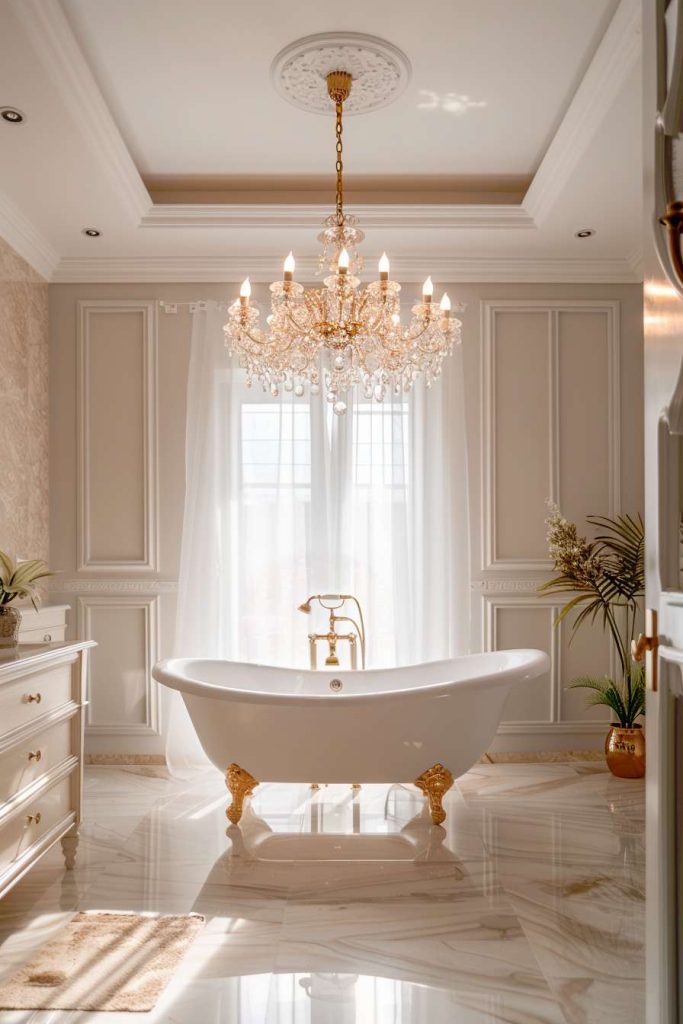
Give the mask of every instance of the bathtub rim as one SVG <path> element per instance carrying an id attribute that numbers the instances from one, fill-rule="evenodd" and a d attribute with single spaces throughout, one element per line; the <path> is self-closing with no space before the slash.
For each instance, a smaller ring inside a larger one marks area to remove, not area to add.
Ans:
<path id="1" fill-rule="evenodd" d="M 173 664 L 195 662 L 217 662 L 236 667 L 244 665 L 298 675 L 339 678 L 344 681 L 345 676 L 357 674 L 347 670 L 334 671 L 330 669 L 308 670 L 250 662 L 237 662 L 226 659 L 191 657 L 174 657 L 161 660 L 152 667 L 153 679 L 169 688 L 188 695 L 249 704 L 289 706 L 339 704 L 344 705 L 373 703 L 384 700 L 405 701 L 437 698 L 461 687 L 476 687 L 482 689 L 493 689 L 539 677 L 550 668 L 550 659 L 546 652 L 530 648 L 515 649 L 497 652 L 479 652 L 483 655 L 511 653 L 528 657 L 526 663 L 514 665 L 491 674 L 479 677 L 450 680 L 411 688 L 363 693 L 330 692 L 309 694 L 301 693 L 280 693 L 223 686 L 180 675 L 170 669 Z M 373 675 L 395 671 L 403 673 L 427 666 L 448 665 L 477 655 L 467 654 L 448 659 L 443 659 L 395 668 L 361 670 L 363 675 Z"/>

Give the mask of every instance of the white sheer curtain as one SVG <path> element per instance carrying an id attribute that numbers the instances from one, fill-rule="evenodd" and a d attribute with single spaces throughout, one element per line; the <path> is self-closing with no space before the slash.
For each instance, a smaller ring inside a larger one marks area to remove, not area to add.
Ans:
<path id="1" fill-rule="evenodd" d="M 176 654 L 307 667 L 311 619 L 296 608 L 312 592 L 345 592 L 357 595 L 366 615 L 368 667 L 427 662 L 469 649 L 469 583 L 466 457 L 461 352 L 458 347 L 441 380 L 429 391 L 423 388 L 380 404 L 349 396 L 346 416 L 335 417 L 322 395 L 299 399 L 285 392 L 278 400 L 246 386 L 242 372 L 226 352 L 222 327 L 226 314 L 214 303 L 203 303 L 193 315 L 187 413 L 186 488 L 177 613 Z M 179 772 L 203 761 L 203 756 L 178 693 L 170 694 L 167 752 L 170 768 Z"/>

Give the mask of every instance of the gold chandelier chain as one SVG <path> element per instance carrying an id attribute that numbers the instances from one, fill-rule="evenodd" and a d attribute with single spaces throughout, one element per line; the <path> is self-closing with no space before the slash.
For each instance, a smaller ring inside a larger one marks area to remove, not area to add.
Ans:
<path id="1" fill-rule="evenodd" d="M 341 100 L 336 100 L 336 176 L 336 217 L 338 226 L 342 227 L 344 222 L 343 205 L 343 163 L 342 159 L 343 151 L 343 142 L 342 138 L 343 126 L 342 120 L 343 104 Z"/>

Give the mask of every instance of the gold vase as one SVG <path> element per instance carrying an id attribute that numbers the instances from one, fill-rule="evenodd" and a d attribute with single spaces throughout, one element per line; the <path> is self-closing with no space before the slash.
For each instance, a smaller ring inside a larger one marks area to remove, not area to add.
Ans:
<path id="1" fill-rule="evenodd" d="M 19 610 L 8 605 L 4 605 L 0 607 L 0 649 L 13 648 L 18 644 L 18 637 L 21 618 L 21 614 Z"/>
<path id="2" fill-rule="evenodd" d="M 627 728 L 612 724 L 605 742 L 605 751 L 607 764 L 613 775 L 622 778 L 641 778 L 645 776 L 646 765 L 645 748 L 645 735 L 641 726 L 637 725 Z"/>

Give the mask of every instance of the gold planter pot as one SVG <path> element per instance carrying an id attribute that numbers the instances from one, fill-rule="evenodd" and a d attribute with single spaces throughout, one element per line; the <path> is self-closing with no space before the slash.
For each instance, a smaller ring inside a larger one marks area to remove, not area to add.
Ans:
<path id="1" fill-rule="evenodd" d="M 0 649 L 14 648 L 18 643 L 18 637 L 21 618 L 21 612 L 17 609 L 8 605 L 2 605 L 0 608 Z"/>
<path id="2" fill-rule="evenodd" d="M 641 778 L 645 776 L 646 765 L 645 748 L 645 735 L 642 727 L 638 725 L 628 728 L 613 724 L 610 728 L 605 744 L 605 751 L 607 764 L 613 775 L 622 778 Z"/>

